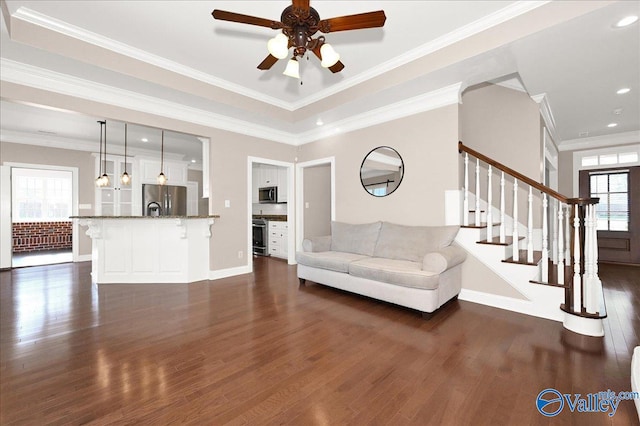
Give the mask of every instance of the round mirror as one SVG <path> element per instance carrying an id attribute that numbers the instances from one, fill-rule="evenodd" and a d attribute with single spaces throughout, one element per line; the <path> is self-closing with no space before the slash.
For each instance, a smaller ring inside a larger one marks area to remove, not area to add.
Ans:
<path id="1" fill-rule="evenodd" d="M 365 190 L 373 196 L 382 197 L 386 196 L 394 192 L 400 184 L 402 180 L 404 172 L 404 164 L 402 158 L 395 149 L 387 146 L 382 146 L 374 149 L 367 154 L 362 163 L 360 171 L 360 176 L 361 182 Z"/>

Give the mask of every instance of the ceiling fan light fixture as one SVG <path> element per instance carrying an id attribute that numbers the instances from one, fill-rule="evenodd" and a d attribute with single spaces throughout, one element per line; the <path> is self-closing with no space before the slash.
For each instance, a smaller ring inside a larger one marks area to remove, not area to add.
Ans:
<path id="1" fill-rule="evenodd" d="M 333 48 L 330 44 L 326 43 L 321 46 L 320 51 L 322 59 L 321 66 L 325 68 L 328 68 L 336 64 L 340 60 L 340 56 Z"/>
<path id="2" fill-rule="evenodd" d="M 273 56 L 279 59 L 284 59 L 288 54 L 288 38 L 284 33 L 279 33 L 273 38 L 269 40 L 267 45 L 269 53 Z"/>
<path id="3" fill-rule="evenodd" d="M 296 58 L 294 57 L 288 61 L 287 65 L 283 74 L 287 76 L 299 79 L 300 78 L 299 69 L 299 64 Z"/>

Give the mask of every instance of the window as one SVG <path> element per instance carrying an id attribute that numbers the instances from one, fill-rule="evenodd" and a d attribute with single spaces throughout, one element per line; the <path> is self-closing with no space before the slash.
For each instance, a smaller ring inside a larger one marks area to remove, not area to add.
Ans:
<path id="1" fill-rule="evenodd" d="M 606 165 L 608 166 L 612 165 L 630 163 L 638 163 L 638 152 L 632 152 L 625 152 L 599 155 L 595 155 L 583 156 L 581 159 L 581 166 L 586 167 Z"/>
<path id="2" fill-rule="evenodd" d="M 611 231 L 629 231 L 629 170 L 617 170 L 609 172 L 592 172 L 589 177 L 590 181 L 590 189 L 591 197 L 596 197 L 600 198 L 599 204 L 596 205 L 597 229 Z"/>
<path id="3" fill-rule="evenodd" d="M 72 211 L 72 172 L 66 171 L 12 168 L 12 222 L 68 221 Z"/>

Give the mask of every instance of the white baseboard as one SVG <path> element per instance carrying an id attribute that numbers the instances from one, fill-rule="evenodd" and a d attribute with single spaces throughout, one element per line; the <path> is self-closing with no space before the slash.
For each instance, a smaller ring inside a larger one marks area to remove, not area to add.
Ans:
<path id="1" fill-rule="evenodd" d="M 252 273 L 252 265 L 246 265 L 242 266 L 218 270 L 209 270 L 209 280 L 215 280 L 228 277 L 245 274 Z"/>
<path id="2" fill-rule="evenodd" d="M 83 262 L 90 261 L 92 260 L 92 256 L 91 254 L 87 254 L 85 255 L 78 255 L 74 260 L 74 262 Z"/>
<path id="3" fill-rule="evenodd" d="M 462 288 L 458 298 L 462 300 L 502 309 L 533 316 L 563 322 L 563 317 L 562 312 L 558 306 L 556 314 L 555 309 L 550 310 L 542 310 L 530 301 L 502 296 L 488 293 L 471 290 Z"/>

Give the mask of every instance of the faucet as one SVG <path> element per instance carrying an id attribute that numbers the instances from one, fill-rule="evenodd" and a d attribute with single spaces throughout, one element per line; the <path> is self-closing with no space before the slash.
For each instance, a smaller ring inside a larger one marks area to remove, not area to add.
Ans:
<path id="1" fill-rule="evenodd" d="M 162 214 L 162 209 L 159 203 L 153 201 L 147 204 L 147 216 L 161 216 Z"/>

